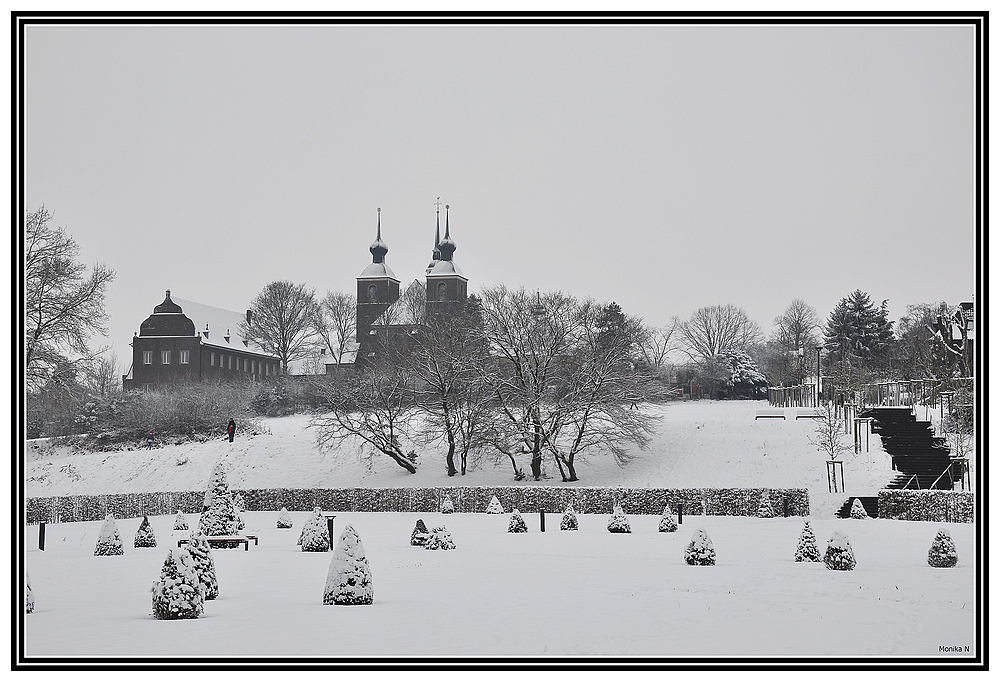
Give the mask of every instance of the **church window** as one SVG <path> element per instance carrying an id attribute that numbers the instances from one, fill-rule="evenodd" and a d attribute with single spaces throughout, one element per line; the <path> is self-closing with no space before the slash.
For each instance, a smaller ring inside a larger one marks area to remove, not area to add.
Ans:
<path id="1" fill-rule="evenodd" d="M 369 286 L 368 292 L 369 296 L 369 303 L 377 303 L 377 290 L 375 284 Z"/>
<path id="2" fill-rule="evenodd" d="M 446 286 L 445 282 L 439 282 L 437 288 L 437 300 L 441 301 L 445 300 L 446 296 Z"/>

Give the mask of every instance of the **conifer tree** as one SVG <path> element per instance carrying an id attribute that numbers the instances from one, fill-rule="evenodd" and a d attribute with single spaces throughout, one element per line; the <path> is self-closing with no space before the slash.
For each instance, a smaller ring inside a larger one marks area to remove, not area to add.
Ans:
<path id="1" fill-rule="evenodd" d="M 151 589 L 154 618 L 165 620 L 198 618 L 204 611 L 204 597 L 198 575 L 193 566 L 193 560 L 188 550 L 181 548 L 170 549 L 162 568 L 159 580 L 154 581 Z"/>
<path id="2" fill-rule="evenodd" d="M 850 511 L 850 518 L 855 519 L 865 519 L 869 518 L 865 509 L 859 498 L 855 498 Z"/>
<path id="3" fill-rule="evenodd" d="M 204 536 L 197 534 L 191 537 L 186 546 L 192 560 L 192 566 L 198 577 L 205 600 L 214 600 L 218 595 L 219 591 L 216 572 L 210 546 Z"/>
<path id="4" fill-rule="evenodd" d="M 851 545 L 847 536 L 836 529 L 830 536 L 824 556 L 824 563 L 829 570 L 853 570 L 856 564 Z"/>
<path id="5" fill-rule="evenodd" d="M 491 499 L 486 509 L 486 514 L 503 514 L 504 510 L 501 504 L 495 494 Z"/>
<path id="6" fill-rule="evenodd" d="M 181 510 L 179 510 L 175 519 L 173 527 L 173 530 L 177 531 L 186 530 L 190 530 L 185 516 Z"/>
<path id="7" fill-rule="evenodd" d="M 285 507 L 282 507 L 278 515 L 276 525 L 277 528 L 287 529 L 293 526 L 292 520 L 289 513 Z"/>
<path id="8" fill-rule="evenodd" d="M 344 529 L 334 550 L 325 586 L 323 603 L 329 605 L 364 605 L 373 603 L 372 576 L 361 539 L 350 523 Z"/>
<path id="9" fill-rule="evenodd" d="M 795 562 L 817 562 L 822 561 L 822 557 L 819 551 L 815 535 L 808 521 L 805 521 L 802 531 L 799 537 L 794 557 Z"/>
<path id="10" fill-rule="evenodd" d="M 560 522 L 560 531 L 571 530 L 573 531 L 578 530 L 578 521 L 577 516 L 572 504 L 567 506 Z"/>
<path id="11" fill-rule="evenodd" d="M 425 544 L 428 538 L 429 532 L 425 524 L 422 519 L 418 519 L 411 534 L 410 544 L 413 546 L 421 546 Z"/>
<path id="12" fill-rule="evenodd" d="M 613 513 L 609 519 L 607 527 L 608 531 L 614 533 L 629 533 L 631 532 L 628 518 L 619 504 L 614 504 Z"/>
<path id="13" fill-rule="evenodd" d="M 205 500 L 207 506 L 199 518 L 198 533 L 208 536 L 221 536 L 234 535 L 239 529 L 240 521 L 232 500 L 222 462 L 220 461 L 213 470 Z"/>
<path id="14" fill-rule="evenodd" d="M 26 571 L 25 578 L 26 583 L 25 604 L 25 611 L 29 614 L 34 612 L 35 603 L 30 578 Z"/>
<path id="15" fill-rule="evenodd" d="M 928 552 L 928 564 L 933 567 L 940 568 L 950 568 L 956 565 L 958 560 L 957 551 L 953 541 L 947 529 L 941 528 L 937 533 Z"/>
<path id="16" fill-rule="evenodd" d="M 300 537 L 302 551 L 325 552 L 330 550 L 330 542 L 328 526 L 320 508 L 316 507 L 311 515 L 304 524 Z"/>
<path id="17" fill-rule="evenodd" d="M 678 525 L 674 517 L 669 505 L 666 505 L 658 526 L 658 532 L 674 532 L 678 530 Z"/>
<path id="18" fill-rule="evenodd" d="M 454 505 L 450 497 L 451 496 L 446 496 L 444 500 L 441 505 L 441 514 L 451 514 L 455 512 Z"/>
<path id="19" fill-rule="evenodd" d="M 101 556 L 124 555 L 123 545 L 116 522 L 111 514 L 108 514 L 105 519 L 100 530 L 99 536 L 94 553 L 95 556 Z"/>
<path id="20" fill-rule="evenodd" d="M 148 520 L 148 516 L 144 515 L 143 519 L 134 537 L 134 548 L 156 547 L 157 546 L 154 532 Z"/>
<path id="21" fill-rule="evenodd" d="M 716 564 L 716 555 L 712 541 L 704 529 L 699 528 L 695 532 L 691 541 L 685 549 L 684 558 L 686 563 L 690 565 L 708 566 Z"/>
<path id="22" fill-rule="evenodd" d="M 525 522 L 521 516 L 518 509 L 514 509 L 511 516 L 508 528 L 508 533 L 527 533 L 527 527 Z"/>
<path id="23" fill-rule="evenodd" d="M 450 534 L 444 526 L 432 528 L 424 546 L 427 550 L 447 550 L 457 548 Z"/>
<path id="24" fill-rule="evenodd" d="M 775 515 L 773 508 L 770 501 L 769 491 L 765 489 L 762 494 L 756 515 L 759 518 L 773 518 Z"/>

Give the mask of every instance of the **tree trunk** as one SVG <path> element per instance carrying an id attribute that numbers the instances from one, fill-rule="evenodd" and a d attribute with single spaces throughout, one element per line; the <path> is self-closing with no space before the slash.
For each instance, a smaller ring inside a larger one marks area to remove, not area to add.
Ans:
<path id="1" fill-rule="evenodd" d="M 574 463 L 574 459 L 572 456 L 566 461 L 567 468 L 569 472 L 569 477 L 568 481 L 574 482 L 579 480 L 576 474 L 575 469 Z"/>
<path id="2" fill-rule="evenodd" d="M 382 452 L 391 458 L 401 467 L 405 469 L 412 474 L 416 473 L 416 468 L 408 459 L 396 452 L 389 450 L 382 449 Z"/>
<path id="3" fill-rule="evenodd" d="M 554 458 L 556 462 L 561 476 L 562 482 L 567 482 L 568 480 L 564 469 L 562 463 L 561 458 L 557 455 L 555 455 Z"/>

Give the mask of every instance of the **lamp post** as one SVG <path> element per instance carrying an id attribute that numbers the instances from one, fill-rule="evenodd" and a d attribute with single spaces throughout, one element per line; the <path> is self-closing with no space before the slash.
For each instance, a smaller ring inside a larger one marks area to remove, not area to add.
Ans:
<path id="1" fill-rule="evenodd" d="M 823 347 L 822 345 L 816 345 L 815 348 L 817 355 L 817 365 L 816 388 L 816 398 L 815 407 L 819 408 L 820 402 L 820 354 Z"/>

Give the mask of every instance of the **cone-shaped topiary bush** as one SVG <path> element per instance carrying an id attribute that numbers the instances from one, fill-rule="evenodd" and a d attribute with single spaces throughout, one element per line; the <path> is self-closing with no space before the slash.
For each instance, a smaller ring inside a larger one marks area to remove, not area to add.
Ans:
<path id="1" fill-rule="evenodd" d="M 429 536 L 429 532 L 425 524 L 422 519 L 418 519 L 411 534 L 410 543 L 413 546 L 421 546 L 425 544 Z"/>
<path id="2" fill-rule="evenodd" d="M 508 533 L 527 533 L 527 527 L 525 522 L 521 516 L 518 509 L 514 509 L 511 516 L 508 527 Z"/>
<path id="3" fill-rule="evenodd" d="M 33 592 L 29 575 L 26 572 L 25 577 L 26 584 L 25 601 L 25 612 L 29 614 L 34 611 L 35 603 Z"/>
<path id="4" fill-rule="evenodd" d="M 429 550 L 447 550 L 457 548 L 449 532 L 444 526 L 436 527 L 431 530 L 424 547 Z"/>
<path id="5" fill-rule="evenodd" d="M 94 552 L 94 556 L 124 555 L 123 545 L 116 522 L 110 513 L 105 519 L 101 528 Z"/>
<path id="6" fill-rule="evenodd" d="M 869 518 L 865 509 L 859 498 L 855 498 L 850 511 L 850 517 L 853 519 L 864 519 Z"/>
<path id="7" fill-rule="evenodd" d="M 454 506 L 452 500 L 451 502 L 450 496 L 446 496 L 444 500 L 441 505 L 441 514 L 451 514 L 455 512 Z"/>
<path id="8" fill-rule="evenodd" d="M 205 500 L 207 507 L 200 516 L 198 526 L 198 532 L 207 536 L 217 536 L 232 535 L 236 533 L 240 526 L 240 520 L 233 504 L 228 485 L 223 464 L 219 462 L 213 470 Z"/>
<path id="9" fill-rule="evenodd" d="M 614 533 L 629 533 L 631 532 L 628 518 L 623 511 L 620 505 L 615 504 L 613 509 L 613 513 L 609 519 L 607 526 L 608 531 Z"/>
<path id="10" fill-rule="evenodd" d="M 174 521 L 173 530 L 177 531 L 184 530 L 190 530 L 185 516 L 182 511 L 179 510 L 176 517 Z"/>
<path id="11" fill-rule="evenodd" d="M 759 503 L 756 516 L 760 518 L 773 518 L 775 515 L 772 505 L 771 506 L 769 491 L 765 488 Z"/>
<path id="12" fill-rule="evenodd" d="M 712 541 L 704 529 L 699 528 L 695 532 L 684 553 L 685 562 L 690 565 L 708 566 L 716 564 L 716 555 Z"/>
<path id="13" fill-rule="evenodd" d="M 495 494 L 491 499 L 486 509 L 486 514 L 503 514 L 504 510 L 501 504 Z"/>
<path id="14" fill-rule="evenodd" d="M 285 507 L 282 507 L 278 514 L 276 525 L 277 528 L 287 529 L 292 527 L 293 523 L 289 513 Z"/>
<path id="15" fill-rule="evenodd" d="M 560 531 L 567 530 L 573 531 L 578 530 L 578 522 L 577 515 L 571 503 L 567 507 L 560 521 Z"/>
<path id="16" fill-rule="evenodd" d="M 933 567 L 940 568 L 945 568 L 954 567 L 957 563 L 958 558 L 956 548 L 952 539 L 949 533 L 945 528 L 941 528 L 937 533 L 928 552 L 928 564 Z"/>
<path id="17" fill-rule="evenodd" d="M 674 532 L 678 530 L 678 525 L 674 517 L 669 505 L 665 506 L 665 507 L 658 526 L 658 532 Z"/>
<path id="18" fill-rule="evenodd" d="M 329 551 L 330 547 L 329 531 L 328 526 L 320 508 L 316 507 L 311 515 L 303 525 L 300 539 L 302 551 L 324 552 Z"/>
<path id="19" fill-rule="evenodd" d="M 180 548 L 170 550 L 161 570 L 160 579 L 153 582 L 151 590 L 152 596 L 153 615 L 157 619 L 197 619 L 204 611 L 204 597 L 199 578 L 193 566 L 193 560 L 187 549 Z"/>
<path id="20" fill-rule="evenodd" d="M 361 540 L 352 525 L 347 525 L 339 539 L 331 560 L 324 592 L 323 604 L 331 605 L 364 605 L 373 603 L 372 576 Z"/>
<path id="21" fill-rule="evenodd" d="M 828 542 L 823 560 L 827 568 L 833 570 L 853 570 L 856 564 L 851 545 L 847 536 L 839 531 L 834 529 Z"/>
<path id="22" fill-rule="evenodd" d="M 199 579 L 203 595 L 205 600 L 212 600 L 216 598 L 219 592 L 216 572 L 210 547 L 204 536 L 196 534 L 192 536 L 186 546 L 191 557 L 193 567 Z"/>
<path id="23" fill-rule="evenodd" d="M 819 551 L 815 535 L 808 521 L 805 521 L 802 531 L 799 537 L 794 556 L 795 562 L 817 562 L 822 561 L 822 557 Z"/>
<path id="24" fill-rule="evenodd" d="M 221 460 L 213 467 L 208 484 L 203 504 L 202 512 L 207 511 L 212 505 L 213 499 L 216 494 L 221 494 L 231 499 L 225 467 Z"/>
<path id="25" fill-rule="evenodd" d="M 156 547 L 157 546 L 154 532 L 149 522 L 148 517 L 144 515 L 143 519 L 134 537 L 134 548 Z"/>

